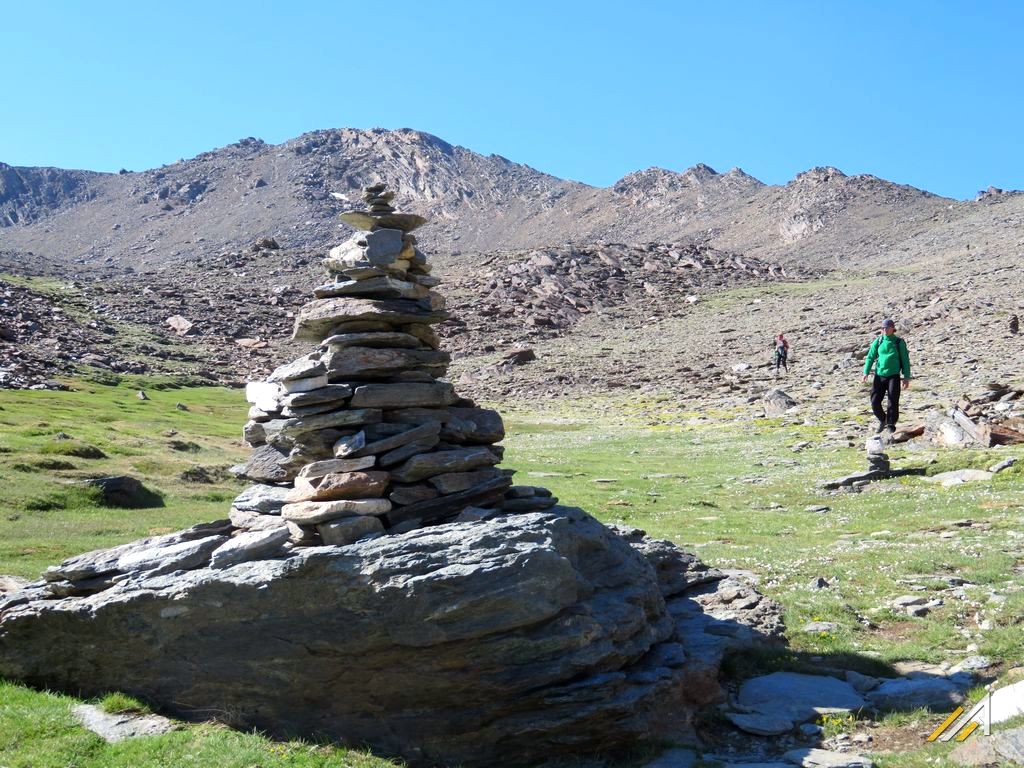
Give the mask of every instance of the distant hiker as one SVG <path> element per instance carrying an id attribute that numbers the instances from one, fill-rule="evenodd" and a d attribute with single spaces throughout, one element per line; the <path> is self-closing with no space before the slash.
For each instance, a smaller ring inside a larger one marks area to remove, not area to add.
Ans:
<path id="1" fill-rule="evenodd" d="M 788 373 L 788 360 L 789 342 L 784 338 L 784 334 L 779 333 L 774 341 L 775 359 L 775 377 L 778 378 L 780 366 Z"/>
<path id="2" fill-rule="evenodd" d="M 870 399 L 872 410 L 878 421 L 877 434 L 885 430 L 894 431 L 899 417 L 899 403 L 902 377 L 902 389 L 910 389 L 911 373 L 909 355 L 905 341 L 895 334 L 895 322 L 891 319 L 885 319 L 881 326 L 881 334 L 872 341 L 865 360 L 863 380 L 866 384 L 873 365 L 875 370 Z M 888 410 L 883 410 L 882 401 L 888 395 Z"/>

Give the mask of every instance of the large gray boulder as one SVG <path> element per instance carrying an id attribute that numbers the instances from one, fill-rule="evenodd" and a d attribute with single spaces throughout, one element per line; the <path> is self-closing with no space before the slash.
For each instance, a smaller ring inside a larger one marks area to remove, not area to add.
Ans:
<path id="1" fill-rule="evenodd" d="M 770 390 L 764 394 L 763 399 L 764 412 L 766 417 L 772 417 L 781 416 L 785 414 L 791 409 L 800 404 L 786 392 L 778 388 Z"/>
<path id="2" fill-rule="evenodd" d="M 555 754 L 594 751 L 661 734 L 665 723 L 686 727 L 696 707 L 722 696 L 713 681 L 723 648 L 740 638 L 745 642 L 779 634 L 778 611 L 765 623 L 767 599 L 740 596 L 735 584 L 717 590 L 719 575 L 682 556 L 677 561 L 692 575 L 673 579 L 667 572 L 672 556 L 667 543 L 644 547 L 658 564 L 662 582 L 644 553 L 579 509 L 556 507 L 550 511 L 443 525 L 332 547 L 232 547 L 231 558 L 209 565 L 240 534 L 222 522 L 75 558 L 47 571 L 46 580 L 0 597 L 0 676 L 86 695 L 121 689 L 167 713 L 194 719 L 213 717 L 280 736 L 324 737 L 403 757 L 415 764 L 511 765 L 532 763 Z M 748 627 L 740 603 L 754 611 L 756 618 Z"/>

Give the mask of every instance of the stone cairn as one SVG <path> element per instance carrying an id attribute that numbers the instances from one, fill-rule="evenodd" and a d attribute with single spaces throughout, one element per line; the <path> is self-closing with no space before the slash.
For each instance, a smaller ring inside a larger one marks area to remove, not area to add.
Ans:
<path id="1" fill-rule="evenodd" d="M 504 425 L 499 414 L 458 396 L 450 383 L 442 380 L 450 360 L 431 326 L 447 318 L 443 298 L 431 289 L 440 284 L 411 232 L 427 221 L 419 215 L 396 213 L 384 184 L 366 187 L 363 199 L 370 209 L 345 212 L 340 218 L 358 231 L 348 241 L 332 249 L 324 262 L 331 280 L 313 290 L 316 298 L 304 305 L 296 318 L 293 340 L 318 342 L 316 350 L 277 369 L 264 381 L 247 384 L 246 395 L 251 407 L 243 438 L 255 451 L 238 473 L 256 482 L 234 501 L 230 518 L 236 527 L 255 531 L 280 527 L 285 521 L 294 545 L 342 545 L 373 535 L 403 532 L 449 519 L 482 519 L 497 513 L 545 510 L 558 502 L 547 489 L 512 485 L 513 470 L 497 468 L 503 454 Z"/>
<path id="2" fill-rule="evenodd" d="M 882 436 L 876 435 L 866 441 L 866 448 L 868 468 L 869 472 L 889 472 L 891 468 L 890 460 L 888 455 L 885 451 L 886 441 Z"/>

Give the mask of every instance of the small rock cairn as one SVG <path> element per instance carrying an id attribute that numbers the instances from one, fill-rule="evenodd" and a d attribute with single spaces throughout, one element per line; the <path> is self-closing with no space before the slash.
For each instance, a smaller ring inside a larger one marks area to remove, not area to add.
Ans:
<path id="1" fill-rule="evenodd" d="M 431 326 L 447 318 L 443 298 L 431 289 L 440 284 L 411 232 L 427 221 L 419 215 L 396 213 L 384 184 L 366 187 L 363 199 L 370 209 L 345 212 L 340 218 L 358 231 L 348 241 L 332 249 L 324 262 L 331 280 L 313 290 L 316 299 L 305 304 L 297 315 L 293 339 L 318 342 L 318 349 L 275 370 L 265 381 L 247 384 L 246 395 L 251 407 L 243 438 L 256 450 L 238 473 L 257 482 L 235 499 L 230 516 L 235 527 L 256 531 L 287 525 L 294 545 L 344 545 L 368 536 L 402 532 L 451 519 L 482 519 L 495 514 L 546 509 L 558 503 L 547 489 L 512 485 L 513 470 L 497 468 L 503 454 L 504 425 L 499 414 L 458 396 L 451 384 L 443 380 L 450 359 Z"/>
<path id="2" fill-rule="evenodd" d="M 882 436 L 877 435 L 866 440 L 866 448 L 868 468 L 870 472 L 889 472 L 891 468 L 890 460 L 888 455 L 885 451 L 886 441 Z"/>

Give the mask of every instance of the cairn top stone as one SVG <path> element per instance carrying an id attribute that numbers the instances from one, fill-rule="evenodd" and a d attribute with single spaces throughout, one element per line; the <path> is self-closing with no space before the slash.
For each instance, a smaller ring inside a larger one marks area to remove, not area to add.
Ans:
<path id="1" fill-rule="evenodd" d="M 387 185 L 380 183 L 364 187 L 363 199 L 371 210 L 356 210 L 343 212 L 340 216 L 341 220 L 355 229 L 363 231 L 373 231 L 384 228 L 400 230 L 408 234 L 428 221 L 425 217 L 414 214 L 394 213 L 395 209 L 390 204 L 396 194 L 392 191 L 386 191 Z"/>
<path id="2" fill-rule="evenodd" d="M 377 191 L 386 189 L 386 184 L 380 184 L 365 188 L 363 196 L 363 200 L 371 205 L 376 204 L 389 204 L 395 198 L 395 191 Z"/>

